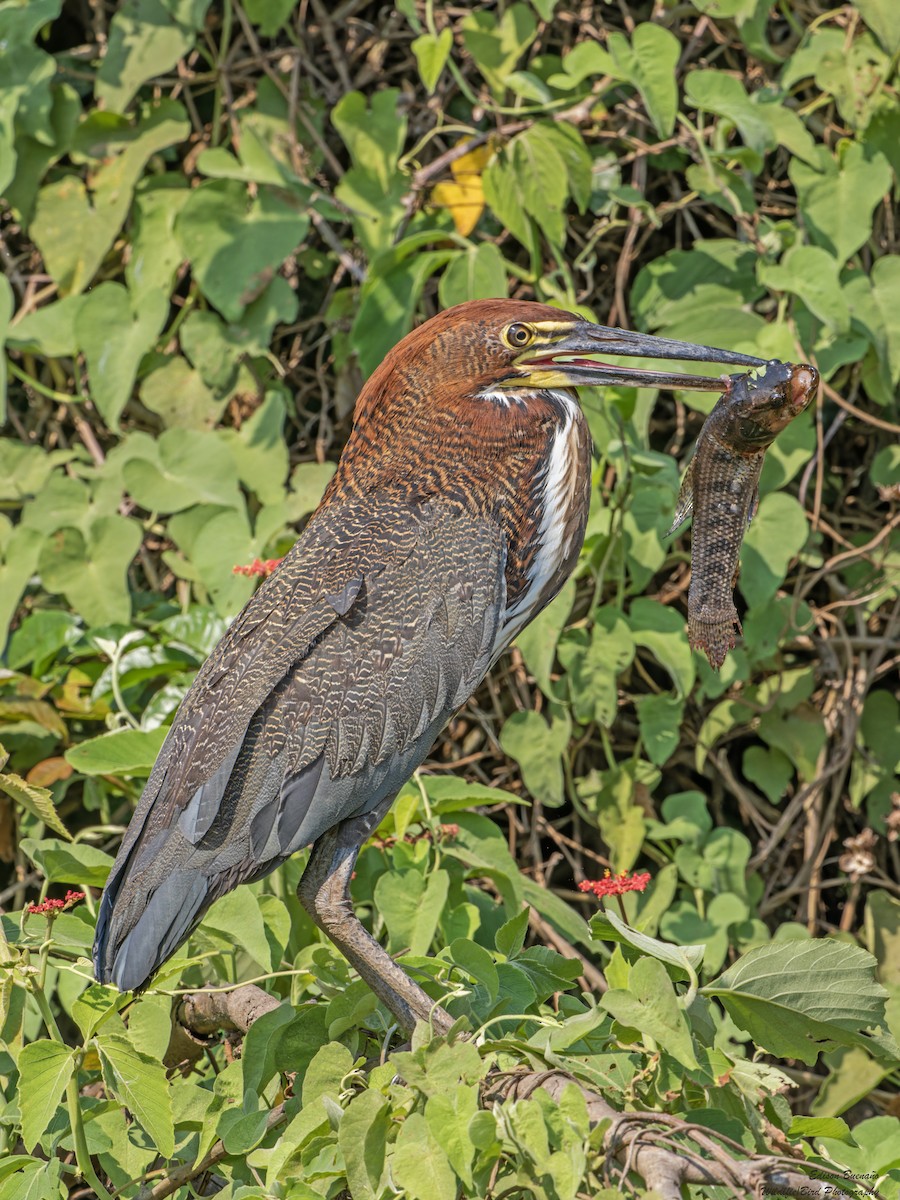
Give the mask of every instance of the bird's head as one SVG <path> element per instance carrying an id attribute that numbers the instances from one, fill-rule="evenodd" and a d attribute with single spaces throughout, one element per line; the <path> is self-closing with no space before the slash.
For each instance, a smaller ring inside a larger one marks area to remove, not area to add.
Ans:
<path id="1" fill-rule="evenodd" d="M 589 385 L 623 385 L 724 391 L 726 385 L 721 376 L 692 375 L 684 371 L 657 370 L 606 361 L 610 358 L 635 358 L 724 364 L 749 368 L 762 365 L 763 360 L 744 354 L 602 326 L 576 314 L 537 303 L 496 299 L 466 302 L 443 311 L 411 332 L 391 351 L 364 388 L 357 417 L 392 394 L 419 395 L 427 406 L 440 405 L 442 396 L 455 401 L 489 400 L 509 404 L 520 394 Z"/>

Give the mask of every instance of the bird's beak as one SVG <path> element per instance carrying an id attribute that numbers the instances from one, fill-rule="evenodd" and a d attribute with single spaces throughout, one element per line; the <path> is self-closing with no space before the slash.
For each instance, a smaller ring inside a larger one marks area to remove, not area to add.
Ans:
<path id="1" fill-rule="evenodd" d="M 583 320 L 567 333 L 540 347 L 533 347 L 516 360 L 516 366 L 527 374 L 529 383 L 538 387 L 593 385 L 610 385 L 719 391 L 725 391 L 727 376 L 703 376 L 683 372 L 633 368 L 626 365 L 599 361 L 586 356 L 600 355 L 710 363 L 751 368 L 765 366 L 765 360 L 741 353 L 597 325 Z"/>

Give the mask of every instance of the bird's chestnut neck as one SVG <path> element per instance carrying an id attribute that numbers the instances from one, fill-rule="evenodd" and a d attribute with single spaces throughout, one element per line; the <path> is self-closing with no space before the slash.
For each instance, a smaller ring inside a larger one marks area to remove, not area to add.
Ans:
<path id="1" fill-rule="evenodd" d="M 459 500 L 469 510 L 493 516 L 506 503 L 509 493 L 528 494 L 558 431 L 581 414 L 574 394 L 541 391 L 493 392 L 487 380 L 477 392 L 469 385 L 419 388 L 413 371 L 378 380 L 374 375 L 359 398 L 355 422 L 332 483 L 333 491 L 361 494 L 387 489 L 404 491 L 412 499 L 428 499 L 436 495 L 447 501 Z"/>

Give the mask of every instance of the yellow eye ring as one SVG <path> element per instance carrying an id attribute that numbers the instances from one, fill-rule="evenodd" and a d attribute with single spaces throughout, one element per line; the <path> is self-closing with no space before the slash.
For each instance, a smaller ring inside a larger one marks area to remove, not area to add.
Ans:
<path id="1" fill-rule="evenodd" d="M 529 345 L 534 339 L 534 332 L 522 323 L 513 323 L 506 331 L 506 338 L 510 346 L 521 349 Z"/>

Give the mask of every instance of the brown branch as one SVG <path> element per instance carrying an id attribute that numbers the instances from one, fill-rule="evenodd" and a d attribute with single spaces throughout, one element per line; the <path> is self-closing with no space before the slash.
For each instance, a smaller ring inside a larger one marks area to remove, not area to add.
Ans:
<path id="1" fill-rule="evenodd" d="M 215 1038 L 219 1031 L 246 1033 L 256 1019 L 280 1006 L 281 1001 L 251 983 L 226 991 L 215 989 L 203 989 L 184 996 L 174 1009 L 170 1042 L 164 1057 L 164 1064 L 168 1069 L 196 1061 Z"/>

